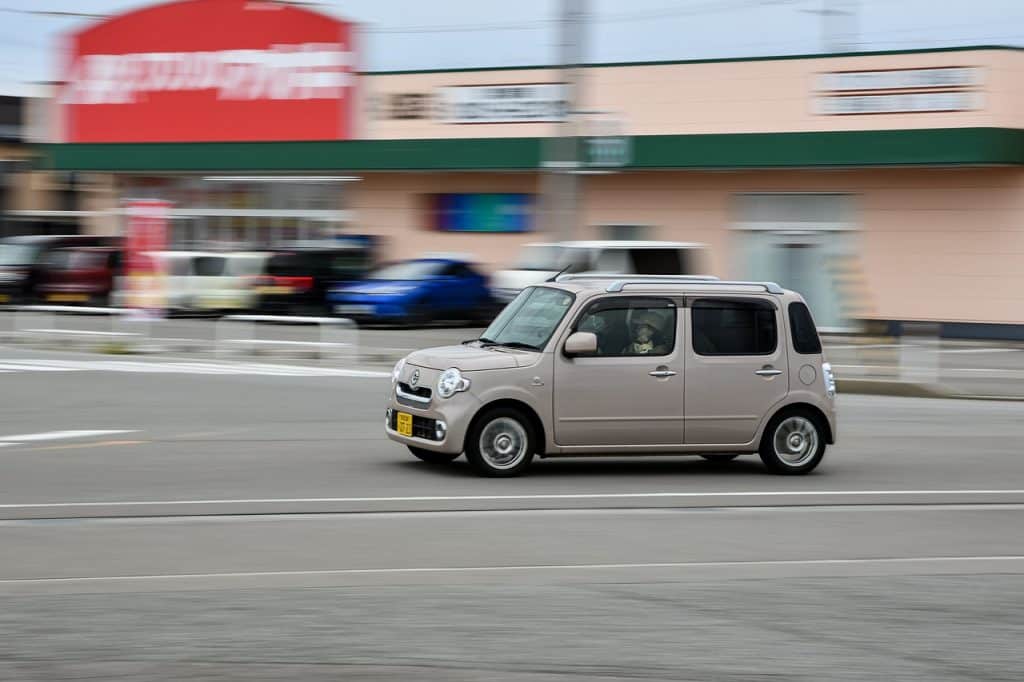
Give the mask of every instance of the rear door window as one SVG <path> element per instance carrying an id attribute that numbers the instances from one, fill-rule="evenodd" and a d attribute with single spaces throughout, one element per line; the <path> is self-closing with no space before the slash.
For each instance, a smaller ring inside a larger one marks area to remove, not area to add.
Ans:
<path id="1" fill-rule="evenodd" d="M 777 326 L 774 306 L 767 301 L 731 299 L 715 299 L 706 298 L 694 300 L 691 306 L 693 348 L 697 354 L 707 356 L 733 356 L 768 355 L 773 353 L 777 346 Z"/>

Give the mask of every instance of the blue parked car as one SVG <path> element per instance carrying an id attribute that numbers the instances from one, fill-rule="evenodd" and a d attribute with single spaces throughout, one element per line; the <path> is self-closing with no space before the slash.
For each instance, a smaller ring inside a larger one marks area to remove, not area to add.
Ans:
<path id="1" fill-rule="evenodd" d="M 454 320 L 488 322 L 498 310 L 487 284 L 487 278 L 465 261 L 449 258 L 419 258 L 385 265 L 367 274 L 362 281 L 332 289 L 328 297 L 333 310 L 337 315 L 364 322 L 421 324 L 435 320 Z"/>

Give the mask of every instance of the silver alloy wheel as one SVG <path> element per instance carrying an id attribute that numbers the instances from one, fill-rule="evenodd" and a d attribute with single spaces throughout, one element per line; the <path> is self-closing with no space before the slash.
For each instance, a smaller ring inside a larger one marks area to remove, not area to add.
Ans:
<path id="1" fill-rule="evenodd" d="M 490 467 L 500 470 L 506 470 L 511 469 L 518 465 L 527 456 L 528 438 L 526 430 L 517 420 L 507 417 L 500 417 L 489 422 L 481 432 L 479 443 L 479 450 L 482 457 Z"/>
<path id="2" fill-rule="evenodd" d="M 819 440 L 818 430 L 811 420 L 802 416 L 792 416 L 783 420 L 776 428 L 773 439 L 773 447 L 775 453 L 781 462 L 788 466 L 797 467 L 804 465 L 814 457 L 818 450 Z"/>

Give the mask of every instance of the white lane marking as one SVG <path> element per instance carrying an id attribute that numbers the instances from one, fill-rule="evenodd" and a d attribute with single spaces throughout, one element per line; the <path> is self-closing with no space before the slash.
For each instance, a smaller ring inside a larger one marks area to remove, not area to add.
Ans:
<path id="1" fill-rule="evenodd" d="M 0 579 L 0 585 L 45 584 L 120 580 L 124 581 L 260 577 L 353 575 L 495 572 L 620 570 L 624 569 L 707 568 L 753 567 L 882 565 L 914 565 L 934 563 L 1004 562 L 1011 563 L 1024 561 L 1023 555 L 997 555 L 993 556 L 945 556 L 830 559 L 672 562 L 569 564 L 426 567 L 343 569 L 163 574 L 8 579 Z"/>
<path id="2" fill-rule="evenodd" d="M 9 360 L 0 360 L 0 371 L 40 372 L 107 371 L 138 373 L 165 373 L 219 375 L 247 375 L 313 377 L 387 378 L 391 373 L 379 371 L 312 366 L 238 362 L 137 361 L 115 360 L 60 360 L 40 359 L 31 361 Z"/>
<path id="3" fill-rule="evenodd" d="M 57 431 L 7 436 L 0 436 L 0 441 L 4 441 L 7 444 L 15 444 L 23 442 L 30 442 L 71 439 L 117 434 L 130 433 L 136 432 L 136 430 L 68 430 L 66 431 Z"/>
<path id="4" fill-rule="evenodd" d="M 13 361 L 5 361 L 0 364 L 0 371 L 6 372 L 21 371 L 59 372 L 62 371 L 81 371 L 77 368 L 43 365 L 39 365 L 32 363 L 20 363 Z"/>
<path id="5" fill-rule="evenodd" d="M 15 504 L 0 504 L 0 509 L 88 507 L 125 507 L 158 505 L 179 506 L 249 504 L 343 503 L 396 502 L 516 501 L 635 499 L 661 499 L 665 498 L 688 499 L 751 497 L 799 497 L 832 496 L 838 497 L 911 495 L 924 496 L 953 495 L 1024 495 L 1024 489 L 974 489 L 962 490 L 952 489 L 948 490 L 898 490 L 778 491 L 669 492 L 627 493 L 582 493 L 503 495 L 433 496 L 363 497 L 331 498 L 272 498 L 181 500 L 60 502 Z"/>

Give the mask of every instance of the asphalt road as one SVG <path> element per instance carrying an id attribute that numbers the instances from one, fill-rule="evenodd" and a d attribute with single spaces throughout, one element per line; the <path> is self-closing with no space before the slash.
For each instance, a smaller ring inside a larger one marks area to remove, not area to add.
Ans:
<path id="1" fill-rule="evenodd" d="M 91 356 L 0 349 L 0 679 L 621 680 L 1018 680 L 1024 665 L 1024 447 L 1024 403 L 841 396 L 840 441 L 813 475 L 800 478 L 772 477 L 754 457 L 720 465 L 693 458 L 543 460 L 521 480 L 475 478 L 461 460 L 446 468 L 422 464 L 380 435 L 386 378 L 300 370 L 290 373 L 262 364 L 218 366 L 150 358 L 108 366 Z"/>

